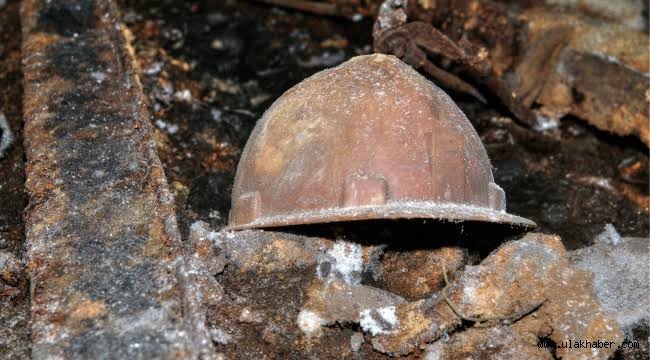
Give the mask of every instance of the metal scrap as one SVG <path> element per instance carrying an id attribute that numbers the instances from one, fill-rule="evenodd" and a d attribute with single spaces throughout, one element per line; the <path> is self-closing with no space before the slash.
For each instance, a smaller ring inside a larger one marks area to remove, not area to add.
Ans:
<path id="1" fill-rule="evenodd" d="M 31 281 L 32 317 L 32 358 L 56 358 L 210 358 L 214 356 L 192 276 L 186 269 L 170 191 L 153 143 L 151 125 L 130 49 L 115 4 L 109 0 L 96 0 L 44 2 L 29 0 L 22 3 L 23 42 L 25 142 L 27 162 L 26 188 L 30 197 L 25 213 L 28 271 Z"/>

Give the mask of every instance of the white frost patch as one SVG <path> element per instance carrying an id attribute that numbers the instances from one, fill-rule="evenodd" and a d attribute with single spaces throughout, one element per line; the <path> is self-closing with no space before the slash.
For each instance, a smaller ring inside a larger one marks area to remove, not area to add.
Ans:
<path id="1" fill-rule="evenodd" d="M 603 309 L 615 318 L 626 332 L 643 322 L 650 323 L 650 298 L 648 294 L 650 290 L 650 269 L 647 265 L 650 261 L 649 238 L 619 238 L 613 226 L 608 230 L 615 233 L 607 235 L 607 230 L 598 237 L 604 236 L 606 239 L 597 239 L 594 245 L 574 251 L 571 256 L 572 261 L 580 268 L 594 273 L 593 290 Z"/>
<path id="2" fill-rule="evenodd" d="M 360 312 L 360 325 L 363 331 L 374 336 L 393 333 L 399 326 L 399 322 L 397 318 L 395 310 L 396 310 L 395 305 L 376 309 L 367 309 Z"/>
<path id="3" fill-rule="evenodd" d="M 440 360 L 444 359 L 445 351 L 445 345 L 439 341 L 438 341 L 427 346 L 426 351 L 424 355 L 424 360 Z"/>
<path id="4" fill-rule="evenodd" d="M 317 276 L 321 279 L 325 279 L 328 283 L 335 280 L 342 280 L 346 283 L 352 285 L 358 285 L 361 281 L 361 274 L 363 262 L 362 253 L 362 249 L 360 245 L 343 241 L 338 241 L 321 257 L 317 271 Z"/>
<path id="5" fill-rule="evenodd" d="M 603 232 L 596 236 L 596 240 L 597 242 L 605 244 L 618 245 L 621 241 L 621 237 L 614 226 L 611 223 L 607 223 Z"/>
<path id="6" fill-rule="evenodd" d="M 320 334 L 321 326 L 326 324 L 326 321 L 322 318 L 316 313 L 310 310 L 303 309 L 299 314 L 297 319 L 297 323 L 302 332 L 308 337 L 317 336 Z"/>
<path id="7" fill-rule="evenodd" d="M 163 64 L 160 62 L 154 62 L 151 66 L 144 71 L 146 75 L 155 75 L 159 73 L 161 71 L 162 67 Z"/>

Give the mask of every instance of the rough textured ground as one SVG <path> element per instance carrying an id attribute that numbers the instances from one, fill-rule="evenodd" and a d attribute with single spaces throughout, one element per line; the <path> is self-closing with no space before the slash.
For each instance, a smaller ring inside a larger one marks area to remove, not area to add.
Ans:
<path id="1" fill-rule="evenodd" d="M 159 4 L 139 1 L 119 1 L 123 17 L 134 36 L 133 40 L 148 107 L 155 128 L 154 137 L 170 187 L 175 196 L 182 237 L 191 250 L 212 255 L 191 266 L 207 276 L 203 284 L 213 342 L 219 352 L 229 352 L 227 343 L 239 342 L 245 356 L 256 356 L 279 348 L 277 355 L 289 359 L 293 347 L 304 343 L 296 338 L 282 336 L 283 330 L 301 331 L 295 320 L 309 293 L 316 299 L 321 287 L 308 287 L 316 271 L 316 262 L 306 261 L 315 253 L 292 242 L 280 242 L 281 247 L 268 247 L 249 263 L 271 264 L 271 259 L 288 254 L 307 259 L 292 269 L 266 267 L 266 275 L 254 276 L 252 270 L 240 274 L 233 265 L 229 270 L 219 252 L 202 242 L 189 242 L 190 225 L 204 219 L 215 231 L 225 224 L 230 203 L 230 188 L 237 160 L 253 126 L 264 110 L 284 91 L 316 71 L 337 64 L 354 55 L 370 52 L 372 20 L 353 23 L 346 20 L 319 17 L 243 2 L 196 3 L 170 0 Z M 559 128 L 540 133 L 517 125 L 505 110 L 451 94 L 477 129 L 492 160 L 496 182 L 507 192 L 509 211 L 532 219 L 540 225 L 540 231 L 559 234 L 568 249 L 588 246 L 609 222 L 624 236 L 648 237 L 648 150 L 637 140 L 616 138 L 585 125 L 580 119 L 563 119 Z M 17 140 L 0 161 L 0 231 L 0 251 L 22 257 L 22 235 L 24 231 L 20 216 L 25 206 L 21 135 L 22 73 L 20 67 L 18 3 L 10 0 L 0 11 L 0 112 L 4 112 Z M 25 297 L 26 283 L 18 287 L 2 281 L 0 299 L 0 357 L 27 358 L 29 353 L 28 301 Z M 305 347 L 303 355 L 326 357 L 322 349 L 339 347 L 351 358 L 382 358 L 362 334 L 361 324 L 344 327 L 336 324 L 322 327 L 321 346 Z M 294 241 L 307 233 L 326 242 L 339 238 L 376 245 L 395 236 L 391 230 L 378 234 L 366 228 L 343 228 L 292 229 L 274 236 Z M 485 238 L 486 229 L 478 229 L 478 235 L 455 239 L 458 231 L 437 231 L 436 245 L 471 249 L 465 262 L 476 264 L 498 246 L 502 235 Z M 385 251 L 407 255 L 396 256 L 390 272 L 403 268 L 398 263 L 411 252 L 432 251 L 432 241 L 421 228 L 400 234 L 399 242 Z M 364 286 L 399 292 L 398 279 L 377 282 L 379 269 L 371 266 L 360 274 Z M 479 330 L 468 339 L 456 338 L 452 343 L 473 346 L 496 330 L 525 350 L 520 339 L 507 329 Z M 440 280 L 439 273 L 407 277 L 417 292 L 399 294 L 412 302 L 426 290 L 417 278 L 430 276 L 425 286 L 438 287 Z M 278 314 L 292 314 L 269 321 L 262 309 L 277 309 Z M 368 326 L 386 311 L 368 314 L 364 323 Z M 484 349 L 502 346 L 484 341 Z M 636 336 L 647 337 L 647 330 L 640 329 Z M 215 306 L 224 296 L 227 306 Z M 217 321 L 221 316 L 231 319 L 231 323 Z"/>

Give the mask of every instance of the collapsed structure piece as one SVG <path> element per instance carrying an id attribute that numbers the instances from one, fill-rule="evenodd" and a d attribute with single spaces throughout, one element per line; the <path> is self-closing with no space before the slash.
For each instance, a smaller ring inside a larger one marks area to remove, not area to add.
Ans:
<path id="1" fill-rule="evenodd" d="M 214 356 L 190 276 L 185 268 L 171 195 L 152 140 L 148 114 L 125 35 L 118 20 L 115 4 L 110 0 L 44 2 L 32 0 L 24 2 L 22 10 L 25 87 L 24 105 L 26 154 L 28 161 L 26 187 L 31 200 L 25 212 L 28 270 L 31 280 L 32 316 L 32 358 L 52 358 L 210 358 Z"/>
<path id="2" fill-rule="evenodd" d="M 522 231 L 535 226 L 532 221 L 506 213 L 505 192 L 494 182 L 489 159 L 478 135 L 466 117 L 449 96 L 410 67 L 393 56 L 377 54 L 356 57 L 335 68 L 323 71 L 305 80 L 288 91 L 276 101 L 258 122 L 241 157 L 233 189 L 229 228 L 235 229 L 371 219 L 417 218 L 456 221 L 481 221 L 508 224 Z"/>

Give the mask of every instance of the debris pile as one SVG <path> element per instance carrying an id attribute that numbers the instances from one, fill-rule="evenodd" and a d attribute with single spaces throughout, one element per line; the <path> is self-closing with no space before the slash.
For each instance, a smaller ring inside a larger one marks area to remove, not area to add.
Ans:
<path id="1" fill-rule="evenodd" d="M 227 265 L 217 278 L 226 295 L 221 306 L 210 306 L 208 322 L 220 328 L 230 340 L 215 346 L 228 357 L 237 358 L 255 355 L 270 357 L 312 357 L 318 354 L 341 358 L 356 354 L 364 358 L 379 358 L 383 356 L 424 356 L 431 359 L 452 359 L 474 357 L 510 358 L 514 353 L 552 359 L 554 354 L 564 358 L 608 358 L 616 348 L 554 349 L 540 347 L 538 343 L 560 344 L 579 339 L 619 344 L 624 340 L 621 326 L 601 306 L 593 294 L 592 274 L 573 265 L 558 236 L 529 234 L 518 240 L 505 243 L 478 264 L 472 265 L 453 248 L 419 249 L 396 256 L 387 245 L 366 245 L 354 242 L 278 232 L 248 230 L 234 233 L 223 231 L 211 234 L 215 251 L 224 256 Z M 414 281 L 399 263 L 409 256 L 446 259 L 442 264 L 461 264 L 423 275 L 433 285 L 427 293 L 405 293 L 397 287 L 398 293 L 372 286 L 369 282 L 384 284 L 385 280 L 403 276 L 406 283 Z M 258 338 L 251 338 L 250 333 L 264 334 Z M 367 273 L 375 273 L 376 279 L 368 278 Z M 372 267 L 383 269 L 377 273 Z"/>
<path id="2" fill-rule="evenodd" d="M 268 3 L 329 4 L 325 9 L 356 20 L 342 26 L 336 19 L 311 16 L 245 2 L 207 4 L 173 0 L 162 4 L 122 1 L 123 18 L 135 35 L 132 40 L 112 0 L 0 2 L 0 165 L 0 248 L 0 357 L 19 358 L 213 358 L 220 359 L 287 358 L 416 359 L 609 358 L 626 338 L 640 341 L 643 348 L 618 350 L 616 357 L 647 359 L 649 348 L 648 268 L 648 239 L 618 235 L 647 236 L 647 152 L 576 122 L 554 119 L 566 112 L 589 118 L 600 104 L 607 115 L 626 93 L 633 106 L 616 109 L 613 123 L 594 123 L 615 132 L 645 134 L 634 120 L 648 112 L 633 105 L 643 93 L 635 90 L 644 54 L 619 48 L 628 43 L 620 27 L 598 40 L 599 31 L 569 16 L 584 32 L 571 37 L 569 44 L 552 56 L 558 67 L 536 61 L 557 43 L 556 25 L 538 8 L 516 8 L 483 0 L 457 2 L 517 15 L 515 25 L 532 19 L 541 27 L 530 29 L 538 45 L 514 57 L 498 45 L 487 49 L 492 60 L 516 59 L 500 78 L 524 90 L 519 99 L 538 112 L 536 127 L 526 127 L 490 106 L 467 100 L 459 104 L 477 130 L 470 141 L 483 142 L 492 161 L 489 171 L 490 208 L 502 212 L 499 183 L 509 195 L 510 210 L 535 220 L 545 232 L 563 234 L 564 244 L 558 236 L 535 233 L 510 241 L 492 231 L 469 231 L 475 224 L 452 224 L 462 237 L 430 230 L 406 234 L 398 221 L 364 222 L 353 226 L 373 228 L 374 236 L 362 236 L 340 224 L 232 232 L 219 228 L 225 224 L 234 169 L 255 121 L 271 100 L 318 69 L 372 51 L 369 20 L 356 39 L 349 29 L 377 9 L 380 1 L 334 0 L 297 1 L 263 0 Z M 351 203 L 383 201 L 392 195 L 382 181 L 360 175 L 343 194 Z M 623 93 L 611 91 L 613 80 L 600 87 L 588 81 L 592 73 L 581 73 L 583 63 L 607 64 L 604 79 L 631 79 Z M 459 23 L 452 15 L 447 25 L 423 18 L 471 56 L 472 45 L 447 33 Z M 450 61 L 436 52 L 426 56 L 456 77 L 469 60 Z M 518 76 L 541 69 L 553 74 L 542 85 Z M 445 17 L 448 2 L 412 1 L 407 4 L 434 7 Z M 593 48 L 608 45 L 617 58 L 590 55 Z M 612 222 L 591 246 L 568 252 L 588 243 L 606 222 Z M 470 34 L 477 30 L 472 18 L 459 13 Z M 599 104 L 599 91 L 613 95 L 611 103 Z M 413 17 L 383 18 L 393 26 Z M 432 222 L 421 220 L 408 223 L 409 230 Z M 597 346 L 566 346 L 571 341 L 588 342 Z M 25 93 L 22 87 L 21 57 L 24 61 Z M 467 84 L 479 84 L 481 79 L 467 77 Z M 319 6 L 303 9 L 319 13 Z M 398 172 L 394 165 L 381 170 Z M 392 96 L 404 101 L 414 96 Z"/>
<path id="3" fill-rule="evenodd" d="M 487 101 L 477 88 L 486 88 L 495 96 L 524 124 L 542 131 L 557 127 L 560 118 L 570 114 L 581 118 L 600 129 L 622 135 L 634 135 L 650 146 L 650 127 L 648 123 L 647 75 L 650 71 L 650 58 L 647 50 L 648 36 L 647 32 L 601 18 L 594 20 L 585 14 L 573 13 L 547 6 L 533 6 L 524 9 L 508 6 L 498 1 L 486 0 L 439 1 L 413 1 L 387 0 L 381 5 L 373 33 L 375 51 L 383 53 L 394 54 L 417 69 L 429 74 L 444 87 L 471 95 L 482 101 Z"/>

